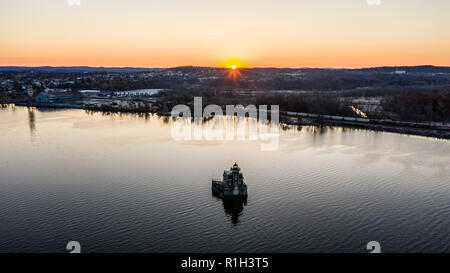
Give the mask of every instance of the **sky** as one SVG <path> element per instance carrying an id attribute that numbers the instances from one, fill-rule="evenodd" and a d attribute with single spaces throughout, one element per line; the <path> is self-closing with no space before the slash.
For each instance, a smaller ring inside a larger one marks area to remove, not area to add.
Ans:
<path id="1" fill-rule="evenodd" d="M 450 0 L 0 0 L 0 66 L 39 66 L 43 65 L 62 66 L 86 65 L 91 66 L 169 67 L 187 65 L 228 67 L 233 64 L 246 67 L 358 67 L 416 65 L 427 64 L 449 66 L 450 62 Z"/>

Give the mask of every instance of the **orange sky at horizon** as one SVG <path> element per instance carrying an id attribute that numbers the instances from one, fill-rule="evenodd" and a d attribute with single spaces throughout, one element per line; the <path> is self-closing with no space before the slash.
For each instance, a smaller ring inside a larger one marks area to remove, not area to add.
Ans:
<path id="1" fill-rule="evenodd" d="M 126 0 L 81 0 L 80 5 L 70 6 L 66 0 L 42 0 L 38 1 L 20 0 L 0 0 L 0 66 L 77 66 L 140 67 L 170 67 L 187 65 L 221 67 L 235 65 L 239 67 L 346 67 L 350 68 L 382 66 L 422 65 L 423 64 L 450 66 L 450 16 L 446 16 L 450 8 L 450 1 L 442 0 L 429 1 L 423 0 L 382 0 L 380 5 L 369 5 L 367 0 L 294 0 L 239 0 L 218 1 L 196 0 Z"/>

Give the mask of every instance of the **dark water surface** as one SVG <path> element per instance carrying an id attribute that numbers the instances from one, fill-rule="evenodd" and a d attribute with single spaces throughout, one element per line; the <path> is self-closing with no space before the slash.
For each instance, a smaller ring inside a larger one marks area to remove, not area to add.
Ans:
<path id="1" fill-rule="evenodd" d="M 281 132 L 279 150 L 270 152 L 261 151 L 259 141 L 201 141 L 175 142 L 171 136 L 171 120 L 152 116 L 90 114 L 80 110 L 47 111 L 18 107 L 0 108 L 0 252 L 64 252 L 68 240 L 80 241 L 84 252 L 366 252 L 367 241 L 380 241 L 383 252 L 450 252 L 450 142 L 446 140 L 368 131 L 333 128 L 291 127 Z M 210 182 L 236 161 L 240 164 L 250 191 L 247 204 L 225 203 L 211 195 Z"/>

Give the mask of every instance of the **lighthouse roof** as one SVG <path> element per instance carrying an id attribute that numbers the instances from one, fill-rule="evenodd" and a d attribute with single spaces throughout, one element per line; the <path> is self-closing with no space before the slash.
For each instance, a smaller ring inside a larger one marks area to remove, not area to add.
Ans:
<path id="1" fill-rule="evenodd" d="M 239 170 L 240 172 L 240 169 L 238 165 L 237 164 L 236 162 L 230 169 L 231 170 Z"/>

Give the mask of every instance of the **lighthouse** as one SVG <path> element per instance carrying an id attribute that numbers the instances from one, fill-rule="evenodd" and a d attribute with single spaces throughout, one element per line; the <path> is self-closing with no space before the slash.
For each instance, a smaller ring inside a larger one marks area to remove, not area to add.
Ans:
<path id="1" fill-rule="evenodd" d="M 244 178 L 240 168 L 236 162 L 229 170 L 224 170 L 223 177 L 222 181 L 218 180 L 212 180 L 212 190 L 213 194 L 219 197 L 224 198 L 243 197 L 247 196 L 247 186 L 244 182 Z"/>

